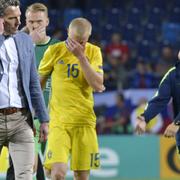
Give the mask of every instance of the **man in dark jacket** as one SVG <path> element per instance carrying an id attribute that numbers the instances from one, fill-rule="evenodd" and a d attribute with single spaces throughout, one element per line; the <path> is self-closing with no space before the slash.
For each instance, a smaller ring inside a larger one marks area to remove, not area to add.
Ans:
<path id="1" fill-rule="evenodd" d="M 168 103 L 169 103 L 170 99 L 172 99 L 174 114 L 174 121 L 169 125 L 167 127 L 164 133 L 164 136 L 169 138 L 170 137 L 175 137 L 176 139 L 176 143 L 179 150 L 179 155 L 180 153 L 180 129 L 179 131 L 180 123 L 180 73 L 180 59 L 175 65 L 175 66 L 170 69 L 164 76 L 159 85 L 158 91 L 157 91 L 155 95 L 149 102 L 143 114 L 137 118 L 136 133 L 140 134 L 144 133 L 146 129 L 146 124 L 152 119 L 165 108 Z"/>

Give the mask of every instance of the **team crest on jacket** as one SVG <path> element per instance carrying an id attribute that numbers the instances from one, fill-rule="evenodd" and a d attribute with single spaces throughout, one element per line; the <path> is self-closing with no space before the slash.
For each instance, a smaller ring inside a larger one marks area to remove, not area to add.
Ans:
<path id="1" fill-rule="evenodd" d="M 60 60 L 56 63 L 60 64 L 64 64 L 64 61 L 62 60 Z"/>

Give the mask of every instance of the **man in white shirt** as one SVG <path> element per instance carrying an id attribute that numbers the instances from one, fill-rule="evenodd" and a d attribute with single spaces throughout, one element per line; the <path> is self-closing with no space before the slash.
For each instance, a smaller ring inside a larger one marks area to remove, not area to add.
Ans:
<path id="1" fill-rule="evenodd" d="M 48 127 L 48 123 L 49 119 L 43 97 L 37 72 L 34 51 L 34 47 L 31 38 L 26 34 L 22 32 L 18 32 L 18 28 L 20 24 L 20 16 L 21 14 L 19 6 L 20 5 L 19 0 L 0 0 L 0 16 L 1 14 L 0 23 L 0 68 L 0 90 L 0 153 L 3 145 L 7 145 L 14 165 L 15 173 L 15 179 L 18 180 L 22 179 L 27 180 L 32 180 L 34 157 L 34 151 L 33 122 L 33 115 L 35 113 L 41 123 L 40 128 L 40 140 L 42 141 L 47 139 Z"/>

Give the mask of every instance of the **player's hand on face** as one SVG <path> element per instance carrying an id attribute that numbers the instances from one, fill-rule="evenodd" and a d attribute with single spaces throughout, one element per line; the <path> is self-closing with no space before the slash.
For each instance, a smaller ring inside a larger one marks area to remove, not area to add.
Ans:
<path id="1" fill-rule="evenodd" d="M 37 44 L 41 42 L 43 37 L 44 37 L 44 35 L 46 31 L 47 30 L 43 27 L 39 27 L 35 29 L 30 31 L 30 36 L 31 36 L 34 43 Z"/>
<path id="2" fill-rule="evenodd" d="M 44 122 L 45 123 L 41 123 L 40 127 L 40 131 L 39 140 L 41 142 L 45 142 L 47 139 L 48 135 L 48 131 L 49 127 L 48 129 L 48 123 Z"/>
<path id="3" fill-rule="evenodd" d="M 82 45 L 78 42 L 70 38 L 69 37 L 66 41 L 66 46 L 70 52 L 71 52 L 78 58 L 84 55 L 84 51 L 85 49 L 83 45 Z"/>
<path id="4" fill-rule="evenodd" d="M 0 18 L 0 35 L 3 34 L 4 30 L 4 20 L 1 16 Z"/>
<path id="5" fill-rule="evenodd" d="M 143 116 L 138 116 L 137 119 L 135 131 L 138 135 L 142 134 L 146 132 L 146 124 L 145 120 Z"/>
<path id="6" fill-rule="evenodd" d="M 166 129 L 165 128 L 164 136 L 168 138 L 173 137 L 175 136 L 179 129 L 179 126 L 175 125 L 173 121 L 172 123 L 168 125 Z"/>

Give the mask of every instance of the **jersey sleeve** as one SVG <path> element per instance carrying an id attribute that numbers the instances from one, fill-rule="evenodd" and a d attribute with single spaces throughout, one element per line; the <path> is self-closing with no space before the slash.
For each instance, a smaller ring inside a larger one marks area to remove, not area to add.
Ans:
<path id="1" fill-rule="evenodd" d="M 41 77 L 42 76 L 49 76 L 51 73 L 54 65 L 53 60 L 53 54 L 51 46 L 49 46 L 45 52 L 43 57 L 41 61 L 39 66 L 38 71 Z"/>
<path id="2" fill-rule="evenodd" d="M 102 56 L 100 48 L 96 48 L 98 49 L 95 49 L 95 54 L 92 60 L 91 64 L 93 68 L 96 72 L 104 74 L 103 73 L 103 63 Z"/>

